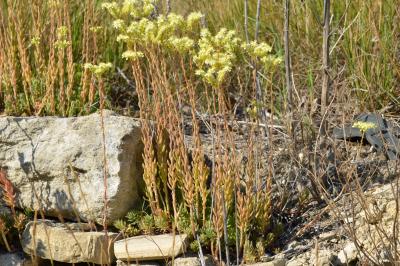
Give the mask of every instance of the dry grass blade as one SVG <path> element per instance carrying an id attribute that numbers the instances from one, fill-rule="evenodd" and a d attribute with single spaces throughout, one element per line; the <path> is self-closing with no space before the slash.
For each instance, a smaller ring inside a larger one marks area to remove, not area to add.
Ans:
<path id="1" fill-rule="evenodd" d="M 14 188 L 14 186 L 11 181 L 7 178 L 6 173 L 4 170 L 0 170 L 0 185 L 3 190 L 4 196 L 3 194 L 3 198 L 6 204 L 10 207 L 12 211 L 14 216 L 15 216 L 15 210 L 16 202 L 15 198 L 16 194 Z"/>

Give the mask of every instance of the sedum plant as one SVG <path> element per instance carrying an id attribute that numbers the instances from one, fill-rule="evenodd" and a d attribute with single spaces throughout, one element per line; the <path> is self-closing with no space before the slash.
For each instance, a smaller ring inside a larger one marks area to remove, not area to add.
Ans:
<path id="1" fill-rule="evenodd" d="M 259 43 L 255 41 L 248 43 L 238 38 L 235 31 L 224 28 L 220 29 L 216 34 L 212 34 L 209 29 L 200 26 L 200 22 L 203 17 L 202 13 L 196 12 L 191 13 L 185 18 L 172 12 L 166 16 L 158 15 L 155 19 L 150 16 L 155 13 L 154 5 L 154 1 L 150 0 L 126 0 L 121 3 L 113 2 L 102 3 L 102 7 L 114 18 L 112 25 L 119 33 L 117 41 L 122 42 L 127 44 L 127 49 L 121 56 L 128 60 L 136 60 L 145 57 L 145 53 L 149 46 L 158 46 L 159 49 L 165 51 L 178 52 L 179 54 L 189 56 L 197 66 L 196 74 L 213 86 L 216 87 L 222 83 L 227 74 L 232 72 L 236 63 L 245 63 L 246 61 L 237 62 L 237 59 L 242 58 L 254 59 L 258 60 L 261 66 L 266 69 L 279 65 L 282 61 L 281 57 L 273 55 L 271 46 L 263 42 Z"/>
<path id="2" fill-rule="evenodd" d="M 103 3 L 102 7 L 113 19 L 111 25 L 117 33 L 117 41 L 125 46 L 121 56 L 131 67 L 138 95 L 144 147 L 143 159 L 144 179 L 146 186 L 146 196 L 152 213 L 141 218 L 139 223 L 130 225 L 148 233 L 172 231 L 176 230 L 200 239 L 201 244 L 212 250 L 213 254 L 221 254 L 221 244 L 232 245 L 232 230 L 228 229 L 228 236 L 224 237 L 224 226 L 237 215 L 239 219 L 241 250 L 249 237 L 252 222 L 262 220 L 268 223 L 270 210 L 270 191 L 261 191 L 254 195 L 238 193 L 235 189 L 241 185 L 237 163 L 238 159 L 235 149 L 227 148 L 236 146 L 228 125 L 230 110 L 228 98 L 229 88 L 237 82 L 235 78 L 239 72 L 251 72 L 255 65 L 261 71 L 270 72 L 282 62 L 281 58 L 273 54 L 271 46 L 261 42 L 244 42 L 235 31 L 222 28 L 215 32 L 202 25 L 204 15 L 195 11 L 185 17 L 174 13 L 158 14 L 153 0 L 123 0 Z M 205 165 L 204 150 L 200 134 L 198 109 L 223 118 L 222 126 L 211 130 L 215 138 L 213 147 L 215 155 L 213 170 Z M 190 107 L 194 146 L 189 155 L 182 124 L 183 119 L 181 107 L 186 104 Z M 254 182 L 252 172 L 246 185 L 246 193 L 251 193 Z M 259 228 L 263 230 L 269 226 L 264 225 Z M 239 201 L 234 201 L 235 192 Z M 209 174 L 213 183 L 209 185 Z M 252 207 L 253 211 L 243 209 Z M 237 207 L 242 209 L 236 214 Z"/>
<path id="3" fill-rule="evenodd" d="M 124 236 L 129 237 L 138 235 L 142 233 L 145 234 L 162 233 L 166 233 L 170 231 L 170 223 L 169 218 L 164 212 L 156 216 L 151 214 L 148 214 L 142 211 L 131 211 L 126 214 L 125 219 L 120 219 L 114 222 L 113 226 L 121 232 Z"/>

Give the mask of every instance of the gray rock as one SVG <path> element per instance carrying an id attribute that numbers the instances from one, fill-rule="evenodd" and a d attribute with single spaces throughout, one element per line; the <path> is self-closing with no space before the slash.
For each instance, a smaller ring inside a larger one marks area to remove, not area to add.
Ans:
<path id="1" fill-rule="evenodd" d="M 288 262 L 287 262 L 286 266 L 301 266 L 310 265 L 308 260 L 306 260 L 308 259 L 302 256 L 293 258 Z"/>
<path id="2" fill-rule="evenodd" d="M 275 260 L 267 262 L 258 263 L 254 264 L 251 264 L 251 266 L 285 266 L 287 262 L 287 260 L 285 259 L 275 259 Z"/>
<path id="3" fill-rule="evenodd" d="M 266 262 L 273 261 L 275 257 L 271 255 L 267 254 L 260 257 L 260 259 L 261 262 Z"/>
<path id="4" fill-rule="evenodd" d="M 136 263 L 130 263 L 119 260 L 116 261 L 116 266 L 140 266 L 138 265 L 143 266 L 160 266 L 160 263 L 151 261 L 147 261 L 144 263 L 141 262 L 140 264 L 135 262 Z"/>
<path id="5" fill-rule="evenodd" d="M 4 204 L 1 204 L 1 200 L 0 202 L 0 217 L 10 217 L 12 214 L 11 209 Z"/>
<path id="6" fill-rule="evenodd" d="M 387 265 L 395 265 L 395 263 L 393 257 L 394 257 L 389 250 L 382 250 L 379 254 L 379 256 L 378 256 L 380 260 L 382 265 L 386 266 Z"/>
<path id="7" fill-rule="evenodd" d="M 0 168 L 6 169 L 7 177 L 17 188 L 17 207 L 43 210 L 46 215 L 89 221 L 90 220 L 102 223 L 104 206 L 103 152 L 101 122 L 99 113 L 87 116 L 68 118 L 46 117 L 0 117 Z M 141 155 L 142 147 L 140 133 L 140 123 L 132 118 L 117 116 L 108 111 L 104 114 L 106 159 L 107 163 L 107 189 L 108 207 L 107 212 L 109 224 L 125 215 L 138 201 L 138 187 L 142 176 L 141 171 Z"/>
<path id="8" fill-rule="evenodd" d="M 187 245 L 187 235 L 184 234 L 180 235 L 175 235 L 175 242 L 173 234 L 166 234 L 164 235 L 157 235 L 153 236 L 149 235 L 145 235 L 133 237 L 117 241 L 114 244 L 114 252 L 117 259 L 125 261 L 130 261 L 135 262 L 136 260 L 140 261 L 145 260 L 156 260 L 165 259 L 173 257 L 176 257 L 186 251 Z"/>
<path id="9" fill-rule="evenodd" d="M 287 250 L 291 250 L 296 248 L 300 246 L 301 244 L 301 243 L 297 241 L 294 241 L 290 242 L 287 246 Z"/>
<path id="10" fill-rule="evenodd" d="M 56 261 L 70 263 L 89 262 L 87 263 L 106 264 L 115 261 L 112 242 L 116 239 L 117 234 L 109 232 L 107 236 L 102 232 L 86 232 L 73 230 L 67 225 L 59 223 L 54 223 L 48 220 L 39 220 L 35 223 L 34 221 L 28 223 L 22 235 L 21 244 L 23 248 L 24 252 L 35 257 Z"/>
<path id="11" fill-rule="evenodd" d="M 340 263 L 344 265 L 346 265 L 357 260 L 358 252 L 356 245 L 353 242 L 346 244 L 345 248 L 338 253 L 338 258 Z"/>
<path id="12" fill-rule="evenodd" d="M 14 253 L 8 253 L 0 254 L 0 265 L 3 266 L 33 266 L 34 264 L 31 259 L 26 258 L 22 252 L 18 252 Z"/>
<path id="13" fill-rule="evenodd" d="M 180 257 L 174 259 L 174 266 L 202 266 L 200 258 L 196 257 Z M 214 266 L 216 265 L 213 261 L 211 257 L 212 256 L 204 256 L 204 258 L 205 266 Z"/>
<path id="14" fill-rule="evenodd" d="M 318 250 L 318 254 L 317 255 L 315 251 L 312 252 L 310 260 L 311 261 L 311 265 L 318 266 L 327 266 L 334 265 L 337 261 L 337 257 L 334 253 L 333 251 L 325 249 L 322 249 Z"/>
<path id="15" fill-rule="evenodd" d="M 327 241 L 334 239 L 336 239 L 340 237 L 337 232 L 333 231 L 328 231 L 330 232 L 325 232 L 321 233 L 318 237 L 320 242 Z"/>

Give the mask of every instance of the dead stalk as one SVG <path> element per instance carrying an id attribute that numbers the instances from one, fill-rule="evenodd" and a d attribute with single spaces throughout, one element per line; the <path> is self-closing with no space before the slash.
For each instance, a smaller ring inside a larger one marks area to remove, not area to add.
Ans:
<path id="1" fill-rule="evenodd" d="M 285 0 L 285 14 L 284 37 L 285 59 L 285 68 L 286 86 L 287 90 L 288 108 L 290 123 L 290 128 L 291 136 L 293 139 L 294 142 L 295 140 L 294 130 L 293 111 L 293 103 L 292 80 L 291 81 L 292 74 L 291 70 L 290 49 L 289 39 L 290 11 L 290 0 Z"/>
<path id="2" fill-rule="evenodd" d="M 322 75 L 323 77 L 323 81 L 321 95 L 321 119 L 322 117 L 321 125 L 321 136 L 325 136 L 327 129 L 326 120 L 326 116 L 328 99 L 330 91 L 329 86 L 330 88 L 330 77 L 329 54 L 329 50 L 330 28 L 330 0 L 324 0 L 324 15 L 323 38 L 323 71 Z"/>

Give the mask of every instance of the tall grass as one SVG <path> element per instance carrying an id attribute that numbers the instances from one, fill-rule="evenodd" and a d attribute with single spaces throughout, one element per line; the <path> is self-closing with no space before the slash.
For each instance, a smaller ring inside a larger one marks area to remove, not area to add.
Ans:
<path id="1" fill-rule="evenodd" d="M 102 60 L 114 61 L 117 57 L 118 44 L 114 42 L 113 36 L 108 27 L 104 27 L 106 20 L 102 19 L 102 15 L 98 1 L 28 1 L 30 2 L 1 0 L 0 5 L 0 42 L 2 49 L 0 53 L 0 73 L 1 105 L 3 110 L 10 114 L 43 115 L 58 115 L 67 116 L 92 112 L 99 107 L 99 92 L 95 90 L 94 81 L 89 71 L 82 68 L 85 63 L 96 63 Z"/>

